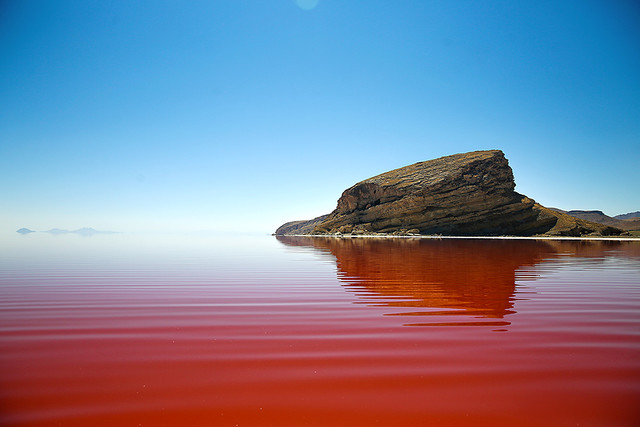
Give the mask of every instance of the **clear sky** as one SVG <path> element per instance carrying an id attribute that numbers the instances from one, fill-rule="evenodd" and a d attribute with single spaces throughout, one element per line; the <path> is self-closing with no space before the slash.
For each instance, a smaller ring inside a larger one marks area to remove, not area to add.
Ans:
<path id="1" fill-rule="evenodd" d="M 569 209 L 599 209 L 610 215 L 640 210 L 640 5 L 633 0 L 493 1 L 370 0 L 54 1 L 8 0 L 0 2 L 0 227 L 15 229 L 25 226 L 34 229 L 91 227 L 119 231 L 167 229 L 186 230 L 272 231 L 284 221 L 309 218 L 332 211 L 342 191 L 356 182 L 391 169 L 453 153 L 496 148 L 504 151 L 514 171 L 518 191 L 547 206 Z"/>

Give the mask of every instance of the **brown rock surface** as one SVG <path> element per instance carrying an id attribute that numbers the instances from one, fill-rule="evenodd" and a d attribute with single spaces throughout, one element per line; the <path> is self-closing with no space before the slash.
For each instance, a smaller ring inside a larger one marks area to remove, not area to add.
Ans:
<path id="1" fill-rule="evenodd" d="M 280 235 L 286 235 L 295 234 L 302 235 L 311 234 L 315 226 L 327 217 L 329 215 L 322 215 L 322 216 L 315 218 L 311 220 L 301 220 L 288 222 L 282 225 L 277 229 L 275 234 Z"/>
<path id="2" fill-rule="evenodd" d="M 287 223 L 276 230 L 276 234 L 397 234 L 489 235 L 513 235 L 524 236 L 541 234 L 578 236 L 587 234 L 608 235 L 621 233 L 618 229 L 581 220 L 540 206 L 533 200 L 514 191 L 515 185 L 512 171 L 502 151 L 490 150 L 458 154 L 418 163 L 381 174 L 360 182 L 344 191 L 337 204 L 337 208 L 328 215 L 308 221 L 298 221 Z"/>

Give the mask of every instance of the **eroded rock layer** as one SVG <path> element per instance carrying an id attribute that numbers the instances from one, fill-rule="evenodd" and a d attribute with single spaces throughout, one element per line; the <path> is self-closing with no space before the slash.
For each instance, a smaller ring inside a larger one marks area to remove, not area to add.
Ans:
<path id="1" fill-rule="evenodd" d="M 490 150 L 458 154 L 418 163 L 381 174 L 357 183 L 343 192 L 334 211 L 327 215 L 307 221 L 296 221 L 285 224 L 276 230 L 276 234 L 365 234 L 484 235 L 488 236 L 503 235 L 528 236 L 541 234 L 578 236 L 587 234 L 608 235 L 621 233 L 618 229 L 584 221 L 540 206 L 533 200 L 514 191 L 515 187 L 513 173 L 502 151 Z"/>

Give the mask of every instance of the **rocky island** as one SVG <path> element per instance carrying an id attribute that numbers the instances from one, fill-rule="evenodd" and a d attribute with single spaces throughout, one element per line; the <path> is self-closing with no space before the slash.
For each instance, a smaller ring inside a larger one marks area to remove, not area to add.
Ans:
<path id="1" fill-rule="evenodd" d="M 516 192 L 513 173 L 503 152 L 499 150 L 486 150 L 452 155 L 417 163 L 381 174 L 357 183 L 343 192 L 333 212 L 310 220 L 288 222 L 279 227 L 274 234 L 279 235 L 440 235 L 463 236 L 532 236 L 536 235 L 559 236 L 603 236 L 618 235 L 622 233 L 620 229 L 576 218 L 564 213 L 543 207 L 532 199 Z"/>

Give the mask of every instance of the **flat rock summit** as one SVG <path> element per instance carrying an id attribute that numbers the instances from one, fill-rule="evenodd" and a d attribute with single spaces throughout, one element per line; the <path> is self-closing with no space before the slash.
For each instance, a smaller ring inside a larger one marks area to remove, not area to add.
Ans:
<path id="1" fill-rule="evenodd" d="M 310 220 L 288 222 L 277 228 L 275 235 L 441 235 L 464 236 L 527 236 L 538 235 L 561 236 L 607 236 L 623 233 L 620 229 L 587 221 L 543 207 L 530 198 L 516 192 L 513 172 L 501 150 L 490 150 L 457 154 L 417 163 L 381 174 L 357 183 L 343 192 L 333 212 Z"/>

